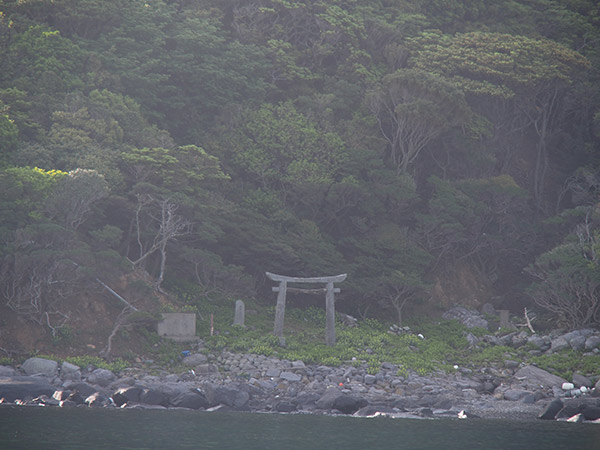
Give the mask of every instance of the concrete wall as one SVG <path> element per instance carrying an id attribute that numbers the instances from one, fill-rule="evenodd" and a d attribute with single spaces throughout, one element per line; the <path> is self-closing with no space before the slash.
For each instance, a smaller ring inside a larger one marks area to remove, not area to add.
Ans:
<path id="1" fill-rule="evenodd" d="M 163 320 L 158 323 L 158 334 L 161 336 L 178 340 L 187 338 L 191 340 L 195 339 L 196 331 L 196 313 L 162 313 Z"/>

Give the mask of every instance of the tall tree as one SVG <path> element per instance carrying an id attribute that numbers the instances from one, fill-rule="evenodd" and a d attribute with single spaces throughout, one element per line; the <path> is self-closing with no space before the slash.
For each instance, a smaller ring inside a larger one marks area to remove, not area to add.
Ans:
<path id="1" fill-rule="evenodd" d="M 531 156 L 531 188 L 537 209 L 542 209 L 548 165 L 548 147 L 550 139 L 563 127 L 570 111 L 578 103 L 574 97 L 578 93 L 574 88 L 590 66 L 588 61 L 579 53 L 551 40 L 497 33 L 473 32 L 450 37 L 432 33 L 422 35 L 414 43 L 412 64 L 417 68 L 442 75 L 466 93 L 469 103 L 492 123 L 501 140 L 505 142 L 516 133 L 533 135 L 535 139 L 535 150 Z M 519 147 L 528 147 L 520 140 Z M 510 158 L 512 152 L 503 156 Z"/>
<path id="2" fill-rule="evenodd" d="M 368 95 L 366 100 L 369 108 L 376 118 L 381 132 L 388 144 L 388 154 L 390 162 L 399 174 L 405 174 L 424 148 L 447 129 L 465 122 L 469 114 L 469 109 L 465 101 L 463 93 L 452 84 L 441 77 L 421 70 L 409 69 L 400 69 L 393 73 L 386 75 L 382 80 Z"/>

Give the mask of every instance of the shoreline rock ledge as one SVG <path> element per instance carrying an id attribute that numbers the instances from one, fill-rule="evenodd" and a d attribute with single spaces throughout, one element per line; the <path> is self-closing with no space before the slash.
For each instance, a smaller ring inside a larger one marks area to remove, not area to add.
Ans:
<path id="1" fill-rule="evenodd" d="M 118 376 L 108 370 L 93 367 L 82 369 L 72 364 L 36 358 L 27 361 L 18 369 L 0 365 L 0 404 L 5 405 L 42 405 L 63 407 L 85 405 L 89 407 L 150 409 L 168 409 L 181 408 L 210 411 L 237 411 L 283 413 L 339 414 L 361 416 L 385 416 L 402 418 L 471 417 L 529 420 L 600 421 L 600 388 L 581 386 L 574 390 L 574 384 L 534 366 L 516 366 L 507 361 L 504 369 L 484 368 L 477 370 L 463 369 L 451 374 L 440 372 L 424 376 L 412 372 L 400 377 L 396 365 L 385 363 L 376 375 L 367 372 L 367 367 L 342 366 L 334 367 L 306 365 L 301 361 L 289 361 L 255 355 L 240 355 L 225 352 L 212 360 L 228 370 L 220 373 L 216 364 L 210 364 L 211 358 L 195 357 L 198 365 L 181 374 L 163 372 L 153 376 L 143 369 L 127 368 Z M 210 370 L 193 370 L 205 368 L 209 365 Z"/>

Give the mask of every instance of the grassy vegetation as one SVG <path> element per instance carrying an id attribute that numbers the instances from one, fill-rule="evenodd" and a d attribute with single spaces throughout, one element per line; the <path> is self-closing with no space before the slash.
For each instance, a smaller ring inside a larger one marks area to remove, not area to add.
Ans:
<path id="1" fill-rule="evenodd" d="M 284 332 L 286 344 L 283 348 L 272 332 L 275 312 L 273 306 L 265 307 L 253 301 L 246 301 L 246 328 L 232 326 L 234 303 L 233 299 L 209 302 L 205 301 L 194 304 L 199 315 L 198 334 L 204 339 L 209 352 L 219 352 L 225 350 L 242 353 L 251 353 L 291 360 L 301 360 L 308 364 L 338 366 L 344 363 L 359 366 L 366 366 L 369 373 L 377 374 L 383 362 L 395 363 L 399 368 L 399 375 L 405 375 L 410 370 L 423 374 L 439 371 L 452 372 L 455 365 L 474 368 L 497 365 L 502 366 L 507 359 L 531 363 L 551 372 L 569 379 L 575 371 L 586 374 L 600 373 L 600 356 L 582 356 L 574 351 L 554 355 L 532 356 L 526 347 L 514 348 L 506 346 L 494 346 L 483 343 L 474 348 L 470 348 L 465 334 L 470 333 L 480 337 L 489 332 L 482 329 L 468 329 L 456 321 L 442 321 L 420 320 L 409 324 L 413 333 L 400 335 L 389 333 L 389 324 L 372 319 L 361 320 L 357 327 L 350 328 L 338 322 L 336 326 L 337 343 L 335 347 L 327 347 L 324 343 L 325 313 L 323 309 L 312 307 L 305 309 L 287 308 Z M 213 314 L 214 335 L 210 337 L 210 318 Z M 499 335 L 506 334 L 508 330 L 498 330 Z"/>
<path id="2" fill-rule="evenodd" d="M 535 365 L 570 380 L 574 372 L 590 375 L 600 374 L 600 355 L 583 356 L 579 353 L 570 351 L 549 355 L 533 356 L 528 345 L 517 348 L 490 345 L 483 342 L 471 348 L 465 336 L 469 333 L 481 337 L 490 332 L 482 329 L 468 329 L 456 321 L 433 321 L 427 318 L 407 323 L 413 331 L 400 335 L 390 332 L 390 324 L 372 319 L 361 320 L 356 327 L 349 327 L 340 322 L 336 324 L 337 345 L 331 348 L 325 345 L 325 312 L 323 308 L 287 308 L 284 327 L 285 345 L 281 346 L 279 340 L 272 334 L 275 306 L 265 306 L 254 300 L 246 300 L 246 327 L 232 326 L 235 301 L 231 299 L 203 300 L 189 293 L 179 295 L 179 303 L 169 307 L 168 311 L 197 312 L 197 335 L 203 339 L 207 354 L 218 354 L 223 351 L 271 356 L 292 361 L 301 360 L 307 364 L 334 366 L 349 364 L 366 369 L 368 373 L 377 374 L 385 361 L 397 365 L 399 376 L 405 376 L 411 371 L 421 374 L 456 371 L 455 366 L 477 369 L 483 367 L 503 367 L 505 360 L 509 359 Z M 116 373 L 142 359 L 149 371 L 163 369 L 176 373 L 188 370 L 182 363 L 182 350 L 194 350 L 194 344 L 184 344 L 161 338 L 148 327 L 140 327 L 123 333 L 135 333 L 142 344 L 141 354 L 128 353 L 110 361 L 93 356 L 68 357 L 63 359 L 84 368 L 90 365 L 111 370 Z M 1 361 L 10 366 L 15 362 L 4 357 Z M 507 334 L 509 330 L 498 330 L 497 335 Z M 211 317 L 214 332 L 211 336 Z M 61 358 L 48 356 L 56 361 Z"/>
<path id="3" fill-rule="evenodd" d="M 600 372 L 600 355 L 596 355 L 583 357 L 578 353 L 571 351 L 565 351 L 549 355 L 543 355 L 531 358 L 532 362 L 539 366 L 568 380 L 571 380 L 574 373 L 578 373 L 586 375 L 598 375 Z"/>

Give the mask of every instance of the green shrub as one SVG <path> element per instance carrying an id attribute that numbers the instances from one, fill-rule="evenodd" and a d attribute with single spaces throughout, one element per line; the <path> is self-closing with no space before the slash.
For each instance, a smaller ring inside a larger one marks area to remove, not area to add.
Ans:
<path id="1" fill-rule="evenodd" d="M 69 357 L 65 358 L 65 361 L 83 368 L 90 366 L 90 365 L 95 367 L 109 370 L 117 374 L 125 368 L 129 367 L 129 363 L 120 358 L 118 358 L 110 362 L 107 361 L 99 357 L 87 355 L 82 356 L 77 356 Z M 55 357 L 51 357 L 51 359 L 56 359 Z"/>

